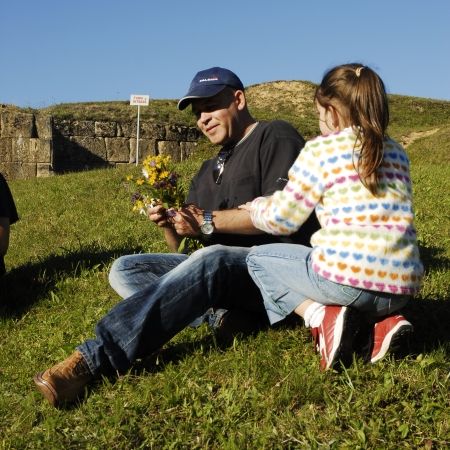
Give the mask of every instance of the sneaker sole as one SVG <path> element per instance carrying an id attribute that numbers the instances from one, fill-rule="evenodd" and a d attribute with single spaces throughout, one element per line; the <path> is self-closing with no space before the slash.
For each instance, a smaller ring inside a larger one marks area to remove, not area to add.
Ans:
<path id="1" fill-rule="evenodd" d="M 339 361 L 339 350 L 342 346 L 342 338 L 345 324 L 346 320 L 346 316 L 348 316 L 350 311 L 346 308 L 342 308 L 338 316 L 334 327 L 333 342 L 333 347 L 326 361 L 325 370 L 329 369 L 335 366 Z"/>
<path id="2" fill-rule="evenodd" d="M 346 367 L 350 366 L 352 361 L 353 339 L 357 332 L 359 327 L 358 315 L 356 311 L 347 307 L 339 315 L 336 321 L 334 337 L 333 338 L 333 345 L 338 341 L 338 345 L 333 347 L 326 365 L 326 369 L 333 369 L 338 370 L 341 362 Z"/>
<path id="3" fill-rule="evenodd" d="M 399 322 L 386 336 L 383 341 L 382 345 L 379 352 L 373 357 L 369 360 L 372 364 L 375 363 L 384 357 L 385 357 L 388 352 L 394 353 L 400 349 L 402 341 L 412 333 L 413 328 L 410 322 L 405 320 Z"/>

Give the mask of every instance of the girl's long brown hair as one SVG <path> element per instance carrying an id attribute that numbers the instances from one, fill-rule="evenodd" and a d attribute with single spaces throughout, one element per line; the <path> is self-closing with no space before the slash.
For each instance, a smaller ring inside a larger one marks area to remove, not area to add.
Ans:
<path id="1" fill-rule="evenodd" d="M 326 109 L 332 106 L 338 111 L 344 122 L 344 126 L 353 126 L 358 134 L 358 140 L 361 145 L 357 168 L 361 181 L 372 194 L 376 195 L 379 187 L 379 175 L 378 170 L 383 160 L 383 146 L 387 136 L 386 131 L 389 121 L 389 112 L 387 96 L 384 84 L 380 77 L 369 67 L 356 63 L 338 66 L 328 71 L 325 75 L 315 94 L 315 100 Z"/>

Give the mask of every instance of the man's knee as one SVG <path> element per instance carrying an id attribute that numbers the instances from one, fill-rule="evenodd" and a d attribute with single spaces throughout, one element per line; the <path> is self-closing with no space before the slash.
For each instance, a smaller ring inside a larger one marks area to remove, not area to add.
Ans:
<path id="1" fill-rule="evenodd" d="M 201 261 L 204 264 L 212 264 L 216 263 L 220 261 L 233 260 L 231 259 L 241 258 L 240 254 L 241 254 L 237 247 L 232 247 L 219 244 L 215 244 L 201 249 L 193 253 L 190 257 L 192 259 Z"/>
<path id="2" fill-rule="evenodd" d="M 109 277 L 113 276 L 115 274 L 124 270 L 126 266 L 126 264 L 127 256 L 121 256 L 113 261 L 109 273 Z"/>
<path id="3" fill-rule="evenodd" d="M 124 255 L 114 260 L 109 271 L 108 279 L 110 285 L 114 288 L 119 282 L 119 285 L 124 273 L 129 269 L 129 255 Z"/>

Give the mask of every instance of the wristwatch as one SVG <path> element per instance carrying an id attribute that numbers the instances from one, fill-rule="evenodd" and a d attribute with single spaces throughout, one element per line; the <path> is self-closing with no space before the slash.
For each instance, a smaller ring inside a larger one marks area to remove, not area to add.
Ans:
<path id="1" fill-rule="evenodd" d="M 212 234 L 214 230 L 214 226 L 212 220 L 213 220 L 212 211 L 207 211 L 206 209 L 203 213 L 203 221 L 200 227 L 202 234 L 206 235 L 210 235 Z"/>

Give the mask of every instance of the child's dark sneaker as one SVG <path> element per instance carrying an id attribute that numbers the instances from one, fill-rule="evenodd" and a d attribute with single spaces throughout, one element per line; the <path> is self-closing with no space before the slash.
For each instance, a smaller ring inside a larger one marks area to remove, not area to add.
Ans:
<path id="1" fill-rule="evenodd" d="M 325 308 L 325 315 L 319 327 L 311 328 L 311 332 L 315 341 L 316 348 L 321 357 L 320 364 L 320 369 L 325 370 L 332 368 L 337 369 L 341 361 L 346 366 L 351 365 L 353 350 L 353 339 L 358 329 L 358 313 L 353 309 L 342 306 L 335 306 L 327 305 Z"/>
<path id="2" fill-rule="evenodd" d="M 390 316 L 384 318 L 375 323 L 373 330 L 373 346 L 370 353 L 370 362 L 374 363 L 380 360 L 389 352 L 395 352 L 399 350 L 407 337 L 412 333 L 413 327 L 411 323 L 405 319 L 404 315 L 399 314 Z"/>

